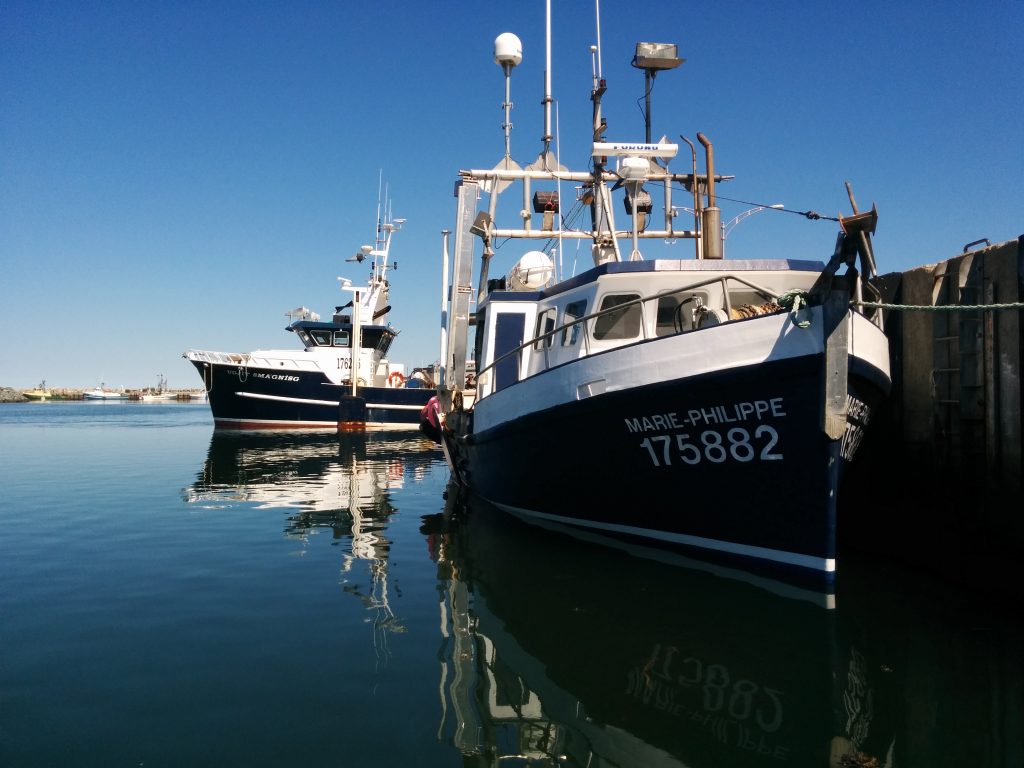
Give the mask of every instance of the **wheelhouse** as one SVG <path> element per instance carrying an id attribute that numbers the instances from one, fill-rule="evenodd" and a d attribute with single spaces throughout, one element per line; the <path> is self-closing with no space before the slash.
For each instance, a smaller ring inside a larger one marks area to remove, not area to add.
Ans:
<path id="1" fill-rule="evenodd" d="M 353 333 L 351 324 L 342 324 L 306 321 L 297 321 L 286 328 L 295 333 L 307 349 L 322 347 L 351 349 Z M 391 326 L 379 326 L 370 325 L 362 327 L 360 337 L 360 349 L 365 350 L 373 350 L 382 356 L 386 355 L 397 333 Z"/>
<path id="2" fill-rule="evenodd" d="M 656 260 L 601 265 L 559 285 L 555 291 L 510 291 L 497 284 L 481 303 L 476 320 L 475 358 L 478 363 L 477 400 L 520 380 L 571 361 L 625 345 L 689 332 L 766 313 L 783 311 L 776 301 L 789 290 L 808 291 L 824 266 L 820 262 L 791 260 L 703 261 Z"/>

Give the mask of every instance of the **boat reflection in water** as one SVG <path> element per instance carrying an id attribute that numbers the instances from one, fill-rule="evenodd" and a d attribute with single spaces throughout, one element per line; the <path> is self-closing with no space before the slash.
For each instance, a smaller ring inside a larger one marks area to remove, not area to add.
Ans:
<path id="1" fill-rule="evenodd" d="M 414 480 L 425 475 L 430 465 L 444 460 L 428 440 L 407 433 L 348 433 L 213 431 L 207 457 L 195 483 L 183 492 L 187 503 L 212 507 L 241 503 L 254 504 L 256 509 L 289 509 L 283 535 L 306 544 L 310 537 L 329 530 L 334 540 L 348 542 L 342 553 L 342 574 L 352 573 L 362 561 L 369 567 L 370 589 L 364 594 L 356 582 L 345 579 L 345 590 L 360 599 L 371 613 L 379 653 L 387 656 L 386 633 L 405 631 L 390 607 L 387 567 L 391 542 L 385 535 L 390 516 L 396 510 L 392 503 L 392 493 L 402 488 L 408 475 Z"/>
<path id="2" fill-rule="evenodd" d="M 840 611 L 829 596 L 772 591 L 774 584 L 758 585 L 534 529 L 475 498 L 458 500 L 452 487 L 445 515 L 425 521 L 442 591 L 441 737 L 482 764 L 496 764 L 512 756 L 554 765 L 675 766 L 703 767 L 776 765 L 827 766 L 891 765 L 894 730 L 883 705 L 894 674 L 867 649 L 843 636 Z"/>

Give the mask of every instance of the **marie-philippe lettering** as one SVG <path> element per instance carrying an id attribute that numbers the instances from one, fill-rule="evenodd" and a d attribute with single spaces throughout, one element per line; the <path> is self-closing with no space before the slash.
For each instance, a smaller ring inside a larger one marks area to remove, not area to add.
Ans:
<path id="1" fill-rule="evenodd" d="M 685 428 L 695 426 L 709 426 L 731 424 L 749 421 L 762 421 L 772 418 L 781 418 L 786 416 L 782 397 L 765 400 L 746 401 L 727 405 L 715 405 L 707 407 L 624 418 L 626 428 L 629 433 L 653 432 Z"/>

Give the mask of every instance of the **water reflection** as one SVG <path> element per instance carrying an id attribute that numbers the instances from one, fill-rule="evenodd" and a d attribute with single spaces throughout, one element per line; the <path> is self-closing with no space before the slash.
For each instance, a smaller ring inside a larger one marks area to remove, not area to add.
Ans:
<path id="1" fill-rule="evenodd" d="M 404 433 L 333 434 L 214 431 L 206 459 L 194 483 L 183 491 L 187 503 L 213 509 L 245 503 L 255 509 L 286 509 L 284 536 L 306 545 L 311 537 L 329 530 L 335 544 L 341 545 L 340 579 L 343 591 L 360 600 L 371 616 L 379 664 L 387 658 L 387 634 L 405 632 L 405 626 L 392 610 L 390 596 L 395 588 L 388 581 L 388 558 L 391 542 L 386 533 L 390 517 L 396 510 L 392 499 L 407 484 L 423 477 L 431 465 L 444 460 L 430 441 Z M 369 578 L 369 588 L 360 586 L 354 569 L 365 564 Z"/>
<path id="2" fill-rule="evenodd" d="M 683 765 L 692 768 L 765 765 L 842 766 L 949 765 L 950 748 L 975 765 L 1005 765 L 1004 756 L 1020 756 L 1021 735 L 1010 725 L 1020 714 L 1021 673 L 1016 630 L 1000 630 L 990 637 L 986 672 L 952 682 L 957 694 L 935 692 L 936 682 L 921 688 L 922 678 L 979 650 L 963 627 L 951 631 L 948 660 L 933 650 L 923 669 L 918 661 L 918 616 L 910 616 L 901 596 L 886 595 L 880 579 L 852 574 L 834 598 L 818 601 L 704 571 L 637 556 L 526 525 L 475 499 L 459 500 L 450 488 L 449 508 L 424 524 L 438 568 L 441 603 L 441 717 L 439 738 L 459 749 L 468 765 L 498 765 L 515 758 L 537 765 L 622 766 Z M 993 722 L 987 734 L 956 733 L 963 715 L 940 714 L 935 695 L 986 709 Z M 952 745 L 943 745 L 934 732 L 948 727 Z"/>

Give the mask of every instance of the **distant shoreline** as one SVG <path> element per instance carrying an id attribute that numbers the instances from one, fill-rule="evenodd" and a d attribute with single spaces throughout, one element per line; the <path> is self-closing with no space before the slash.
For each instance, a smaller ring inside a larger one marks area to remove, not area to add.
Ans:
<path id="1" fill-rule="evenodd" d="M 24 394 L 35 389 L 0 387 L 0 404 L 9 403 L 24 403 L 46 401 L 83 401 L 85 389 L 59 388 L 48 388 L 49 393 L 44 399 L 28 397 Z M 206 395 L 205 391 L 199 390 L 164 390 L 165 394 L 173 394 L 177 402 L 190 401 L 198 401 Z M 155 394 L 155 389 L 138 389 L 136 390 L 120 390 L 123 401 L 140 401 L 144 395 Z"/>

